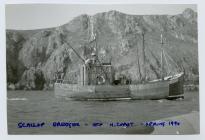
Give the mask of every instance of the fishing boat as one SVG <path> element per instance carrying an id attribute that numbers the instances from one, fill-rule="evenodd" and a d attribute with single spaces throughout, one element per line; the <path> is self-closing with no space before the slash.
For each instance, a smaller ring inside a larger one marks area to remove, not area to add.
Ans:
<path id="1" fill-rule="evenodd" d="M 171 75 L 165 76 L 163 71 L 164 71 L 163 65 L 164 61 L 163 62 L 164 56 L 163 44 L 164 44 L 162 33 L 161 35 L 161 78 L 155 80 L 149 81 L 144 81 L 137 84 L 133 84 L 127 80 L 125 80 L 126 78 L 121 77 L 117 79 L 115 78 L 112 63 L 103 63 L 99 61 L 96 51 L 91 54 L 90 58 L 85 59 L 79 55 L 75 49 L 68 43 L 67 44 L 73 51 L 82 61 L 83 63 L 80 69 L 80 73 L 78 77 L 78 81 L 76 84 L 68 83 L 65 79 L 61 78 L 57 78 L 54 85 L 55 97 L 65 97 L 70 99 L 81 100 L 103 100 L 107 101 L 112 100 L 131 100 L 140 99 L 144 100 L 161 99 L 170 99 L 183 98 L 184 90 L 183 92 L 184 74 L 185 73 L 181 72 Z M 144 41 L 144 35 L 143 37 L 143 43 Z"/>

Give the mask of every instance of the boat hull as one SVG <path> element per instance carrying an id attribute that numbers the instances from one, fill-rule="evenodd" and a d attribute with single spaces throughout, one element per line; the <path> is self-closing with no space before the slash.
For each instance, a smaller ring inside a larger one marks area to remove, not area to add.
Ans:
<path id="1" fill-rule="evenodd" d="M 163 80 L 156 81 L 143 84 L 131 85 L 87 85 L 81 86 L 76 84 L 56 83 L 55 82 L 54 88 L 56 97 L 67 97 L 72 99 L 81 100 L 112 100 L 133 99 L 158 99 L 173 98 L 182 97 L 184 92 L 183 89 L 183 75 L 178 75 L 171 79 Z"/>
<path id="2" fill-rule="evenodd" d="M 143 84 L 134 85 L 130 85 L 131 98 L 134 99 L 162 99 L 168 97 L 169 93 L 169 82 L 167 81 L 160 81 L 156 82 Z"/>
<path id="3" fill-rule="evenodd" d="M 103 99 L 108 100 L 126 98 L 130 98 L 130 93 L 129 86 L 113 86 L 109 85 L 93 86 L 91 85 L 83 86 L 68 84 L 62 84 L 56 83 L 55 86 L 55 94 L 58 98 L 59 96 L 64 97 L 68 97 L 73 99 L 84 100 L 92 100 Z"/>
<path id="4" fill-rule="evenodd" d="M 179 75 L 175 78 L 169 81 L 169 94 L 168 99 L 184 98 L 184 75 L 183 73 Z"/>

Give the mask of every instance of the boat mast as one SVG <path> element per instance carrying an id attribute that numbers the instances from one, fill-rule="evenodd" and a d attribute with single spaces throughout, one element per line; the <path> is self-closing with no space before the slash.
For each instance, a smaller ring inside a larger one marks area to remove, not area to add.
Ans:
<path id="1" fill-rule="evenodd" d="M 143 64 L 144 70 L 143 68 L 144 74 L 143 79 L 142 77 L 143 83 L 146 79 L 146 71 L 145 58 L 145 41 L 144 36 L 145 38 L 145 34 L 146 33 L 142 32 L 142 48 L 143 60 Z"/>
<path id="2" fill-rule="evenodd" d="M 139 51 L 138 50 L 139 50 L 137 46 L 137 62 L 138 67 L 139 77 L 140 81 L 142 81 L 141 71 L 140 67 L 139 58 Z"/>
<path id="3" fill-rule="evenodd" d="M 93 44 L 93 49 L 95 54 L 96 62 L 97 60 L 100 67 L 101 68 L 103 73 L 104 73 L 106 81 L 107 81 L 108 77 L 106 71 L 104 69 L 102 64 L 99 59 L 98 54 L 99 53 L 98 50 L 99 52 L 98 48 L 99 50 L 97 42 L 98 40 L 98 33 L 95 29 L 94 31 L 94 25 L 93 21 L 94 23 L 92 16 L 90 19 L 90 26 L 91 30 L 90 43 L 91 45 L 93 42 L 94 46 Z M 95 77 L 97 77 L 97 75 L 95 72 Z"/>
<path id="4" fill-rule="evenodd" d="M 164 63 L 163 58 L 164 60 L 163 56 L 164 58 L 164 52 L 163 47 L 164 43 L 163 39 L 163 35 L 161 33 L 161 42 L 160 40 L 161 48 L 161 79 L 164 80 Z"/>

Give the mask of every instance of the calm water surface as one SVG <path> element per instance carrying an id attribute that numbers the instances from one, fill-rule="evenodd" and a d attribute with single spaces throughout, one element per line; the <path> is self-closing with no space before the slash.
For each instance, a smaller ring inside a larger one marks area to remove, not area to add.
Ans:
<path id="1" fill-rule="evenodd" d="M 199 111 L 199 96 L 198 92 L 185 92 L 185 99 L 180 101 L 168 100 L 165 99 L 161 100 L 142 100 L 120 101 L 74 101 L 63 99 L 55 98 L 53 91 L 8 91 L 7 95 L 8 131 L 9 134 L 77 134 L 136 134 L 149 133 L 153 131 L 150 127 L 149 129 L 141 126 L 138 126 L 131 128 L 126 129 L 121 127 L 122 128 L 111 128 L 102 126 L 101 128 L 96 128 L 92 127 L 92 122 L 102 122 L 103 124 L 107 124 L 111 122 L 141 122 L 145 121 L 158 120 L 164 118 L 188 113 L 194 111 Z M 65 128 L 56 128 L 52 127 L 52 123 L 57 121 L 72 122 L 78 122 L 83 125 L 81 127 Z M 44 122 L 46 123 L 45 127 L 41 128 L 18 128 L 18 122 Z"/>

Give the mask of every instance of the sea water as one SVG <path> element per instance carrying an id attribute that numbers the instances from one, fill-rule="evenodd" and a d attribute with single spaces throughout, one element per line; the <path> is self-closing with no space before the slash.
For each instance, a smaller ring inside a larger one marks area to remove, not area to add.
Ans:
<path id="1" fill-rule="evenodd" d="M 8 133 L 11 134 L 148 134 L 152 132 L 154 128 L 149 128 L 142 126 L 143 122 L 161 119 L 189 113 L 193 111 L 199 111 L 199 96 L 198 91 L 185 93 L 185 99 L 181 100 L 168 100 L 164 99 L 160 100 L 137 100 L 115 101 L 80 101 L 68 100 L 65 98 L 56 98 L 53 91 L 8 91 L 7 96 L 7 104 L 8 126 Z"/>

